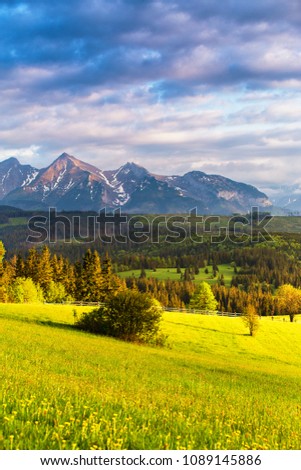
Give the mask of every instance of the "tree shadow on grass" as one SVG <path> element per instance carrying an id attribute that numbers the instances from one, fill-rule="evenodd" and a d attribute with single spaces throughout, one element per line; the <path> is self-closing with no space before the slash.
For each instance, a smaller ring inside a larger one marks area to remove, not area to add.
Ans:
<path id="1" fill-rule="evenodd" d="M 211 331 L 213 332 L 231 335 L 238 336 L 249 336 L 249 334 L 248 333 L 228 332 L 223 330 L 219 330 L 215 328 L 212 328 L 204 327 L 200 325 L 190 325 L 185 323 L 177 322 L 171 322 L 165 321 L 173 325 L 177 325 L 187 327 L 192 330 L 196 330 L 197 331 L 202 329 L 203 330 Z"/>
<path id="2" fill-rule="evenodd" d="M 50 320 L 35 320 L 31 321 L 31 322 L 39 325 L 52 327 L 53 328 L 57 328 L 67 330 L 73 330 L 79 331 L 79 328 L 74 324 L 62 323 L 58 322 L 54 322 Z"/>
<path id="3" fill-rule="evenodd" d="M 229 332 L 228 331 L 220 330 L 212 328 L 208 328 L 200 326 L 199 329 L 201 329 L 218 333 L 231 335 L 234 336 L 251 336 L 247 333 Z"/>
<path id="4" fill-rule="evenodd" d="M 34 324 L 43 326 L 47 326 L 55 328 L 70 330 L 75 330 L 79 331 L 79 328 L 74 324 L 55 322 L 51 320 L 43 320 L 34 318 L 22 317 L 16 315 L 4 316 L 0 315 L 0 318 L 3 318 L 11 320 L 25 323 L 30 324 Z"/>

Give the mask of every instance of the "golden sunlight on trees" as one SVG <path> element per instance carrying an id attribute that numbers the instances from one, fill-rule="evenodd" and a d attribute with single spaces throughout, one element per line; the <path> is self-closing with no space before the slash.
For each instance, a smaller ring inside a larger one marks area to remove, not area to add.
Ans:
<path id="1" fill-rule="evenodd" d="M 242 316 L 242 319 L 244 323 L 249 330 L 250 336 L 255 336 L 255 335 L 259 328 L 259 317 L 255 308 L 252 304 L 250 304 L 246 307 L 245 311 Z"/>
<path id="2" fill-rule="evenodd" d="M 291 323 L 294 319 L 294 318 L 301 310 L 301 289 L 296 288 L 289 284 L 285 284 L 280 286 L 277 292 L 276 298 L 278 303 L 279 312 L 284 315 L 289 315 Z"/>
<path id="3" fill-rule="evenodd" d="M 194 309 L 206 310 L 211 311 L 216 311 L 218 306 L 218 302 L 217 302 L 209 284 L 205 282 L 201 282 L 197 288 L 194 294 L 191 299 L 189 306 Z"/>

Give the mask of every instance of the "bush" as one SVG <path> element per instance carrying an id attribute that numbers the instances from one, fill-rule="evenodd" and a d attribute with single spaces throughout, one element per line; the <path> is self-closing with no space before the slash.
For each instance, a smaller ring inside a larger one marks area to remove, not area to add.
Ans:
<path id="1" fill-rule="evenodd" d="M 162 317 L 162 309 L 160 303 L 146 294 L 136 291 L 126 290 L 118 293 L 109 299 L 106 304 L 88 313 L 84 313 L 80 319 L 76 322 L 77 327 L 90 332 L 118 338 L 128 341 L 148 342 L 152 341 L 156 342 L 156 338 L 160 338 L 160 342 L 162 342 L 162 337 L 159 333 L 160 322 Z"/>

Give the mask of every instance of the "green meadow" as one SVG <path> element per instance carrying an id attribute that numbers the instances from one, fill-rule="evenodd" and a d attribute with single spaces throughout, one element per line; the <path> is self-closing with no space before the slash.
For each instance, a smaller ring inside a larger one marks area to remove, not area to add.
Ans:
<path id="1" fill-rule="evenodd" d="M 26 226 L 28 222 L 28 218 L 24 217 L 12 217 L 8 219 L 7 223 L 4 223 L 0 224 L 0 228 L 15 226 Z"/>
<path id="2" fill-rule="evenodd" d="M 205 268 L 201 268 L 198 274 L 194 275 L 194 282 L 199 283 L 205 281 L 211 285 L 217 282 L 219 276 L 223 275 L 224 277 L 225 285 L 229 286 L 231 282 L 232 278 L 234 274 L 234 270 L 232 266 L 228 264 L 219 265 L 217 274 L 215 278 L 213 278 L 212 273 L 212 266 L 208 266 L 208 273 L 205 273 Z M 162 281 L 166 280 L 170 280 L 177 281 L 181 280 L 181 274 L 177 272 L 177 268 L 157 268 L 155 271 L 151 269 L 145 269 L 146 276 L 149 278 L 151 277 Z M 118 276 L 124 279 L 130 277 L 139 278 L 142 270 L 130 270 L 128 271 L 118 272 Z M 184 269 L 182 267 L 181 271 L 184 273 Z"/>
<path id="3" fill-rule="evenodd" d="M 161 348 L 131 344 L 74 330 L 73 306 L 31 305 L 0 304 L 0 449 L 254 449 L 301 449 L 301 405 L 300 400 L 301 378 L 301 326 L 300 322 L 273 321 L 269 318 L 262 318 L 259 332 L 255 338 L 250 337 L 240 318 L 234 318 L 172 313 L 164 313 L 163 330 L 168 336 L 168 346 Z M 88 308 L 76 307 L 78 313 Z"/>

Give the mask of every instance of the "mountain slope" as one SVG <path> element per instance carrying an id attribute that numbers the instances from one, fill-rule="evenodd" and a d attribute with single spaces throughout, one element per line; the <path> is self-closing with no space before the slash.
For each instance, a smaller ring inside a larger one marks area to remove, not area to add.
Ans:
<path id="1" fill-rule="evenodd" d="M 189 172 L 182 176 L 163 176 L 151 174 L 148 170 L 134 163 L 127 163 L 116 170 L 102 171 L 96 167 L 64 153 L 49 166 L 40 170 L 35 169 L 29 166 L 20 165 L 18 161 L 12 158 L 0 164 L 0 176 L 3 168 L 2 203 L 25 209 L 46 209 L 50 207 L 55 207 L 59 210 L 93 210 L 98 211 L 104 208 L 111 210 L 122 208 L 124 212 L 135 213 L 184 213 L 194 208 L 198 209 L 199 213 L 208 214 L 230 214 L 234 212 L 244 213 L 250 211 L 252 206 L 257 206 L 264 211 L 272 205 L 266 195 L 252 186 L 236 182 L 224 177 L 216 175 L 210 175 L 197 171 Z M 12 181 L 11 186 L 6 184 L 6 180 Z"/>
<path id="2" fill-rule="evenodd" d="M 92 165 L 83 162 L 65 153 L 64 153 L 45 169 L 40 170 L 38 174 L 34 180 L 13 191 L 4 198 L 5 202 L 12 204 L 18 207 L 32 209 L 36 208 L 55 207 L 59 209 L 64 209 L 71 210 L 74 206 L 78 209 L 90 209 L 93 204 L 97 209 L 102 200 L 103 184 L 105 184 L 106 180 L 101 171 Z"/>
<path id="3" fill-rule="evenodd" d="M 150 173 L 144 168 L 140 166 L 133 163 L 126 163 L 117 170 L 111 171 L 104 171 L 104 175 L 105 175 L 109 184 L 113 189 L 116 196 L 112 201 L 112 205 L 123 206 L 130 200 L 132 195 L 137 189 L 142 182 L 146 179 L 150 177 Z"/>
<path id="4" fill-rule="evenodd" d="M 29 165 L 22 165 L 17 159 L 13 157 L 0 162 L 0 200 L 4 198 L 8 194 L 15 189 L 25 186 L 35 179 L 35 178 L 40 171 L 36 169 Z"/>
<path id="5" fill-rule="evenodd" d="M 203 213 L 213 213 L 228 214 L 232 212 L 245 212 L 246 207 L 259 206 L 263 208 L 271 206 L 266 195 L 258 190 L 253 186 L 242 183 L 238 183 L 222 176 L 216 175 L 208 175 L 199 171 L 193 171 L 181 176 L 174 176 L 165 178 L 169 185 L 176 188 L 184 196 L 195 199 L 198 203 L 197 205 Z"/>
<path id="6" fill-rule="evenodd" d="M 165 182 L 159 181 L 152 176 L 150 176 L 145 178 L 131 195 L 130 199 L 124 207 L 124 212 L 137 213 L 185 213 L 196 206 L 196 201 L 190 197 L 182 196 L 175 188 L 171 187 Z"/>
<path id="7" fill-rule="evenodd" d="M 282 209 L 283 214 L 293 214 L 300 215 L 301 211 L 301 187 L 300 182 L 292 185 L 286 185 L 278 186 L 274 185 L 265 189 L 268 194 L 273 205 L 277 207 Z"/>

